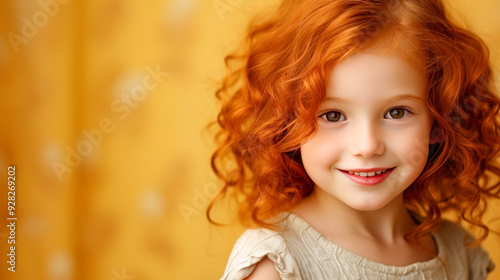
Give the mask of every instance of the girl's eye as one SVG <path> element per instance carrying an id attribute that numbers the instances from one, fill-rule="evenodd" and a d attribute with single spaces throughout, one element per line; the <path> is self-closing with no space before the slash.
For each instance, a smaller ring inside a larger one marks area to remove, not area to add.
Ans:
<path id="1" fill-rule="evenodd" d="M 325 120 L 329 122 L 335 122 L 342 121 L 346 120 L 346 117 L 341 113 L 337 111 L 329 111 L 319 116 L 321 117 Z"/>
<path id="2" fill-rule="evenodd" d="M 392 108 L 385 114 L 384 118 L 393 119 L 400 119 L 406 116 L 411 113 L 406 109 L 402 108 Z"/>

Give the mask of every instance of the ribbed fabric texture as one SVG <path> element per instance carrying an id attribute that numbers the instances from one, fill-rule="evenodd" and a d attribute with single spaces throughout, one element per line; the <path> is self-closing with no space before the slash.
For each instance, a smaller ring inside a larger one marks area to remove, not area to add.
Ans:
<path id="1" fill-rule="evenodd" d="M 251 273 L 258 262 L 267 256 L 273 262 L 282 279 L 301 279 L 305 280 L 336 279 L 384 279 L 388 280 L 397 279 L 422 279 L 479 280 L 486 279 L 489 272 L 494 269 L 494 265 L 486 252 L 480 247 L 472 249 L 464 246 L 463 241 L 468 234 L 460 225 L 445 221 L 434 237 L 439 251 L 438 258 L 405 266 L 389 266 L 371 261 L 344 249 L 336 245 L 325 238 L 301 218 L 291 213 L 283 213 L 283 220 L 286 230 L 278 232 L 263 228 L 251 229 L 245 231 L 235 244 L 231 254 L 222 280 L 230 280 L 243 279 Z"/>

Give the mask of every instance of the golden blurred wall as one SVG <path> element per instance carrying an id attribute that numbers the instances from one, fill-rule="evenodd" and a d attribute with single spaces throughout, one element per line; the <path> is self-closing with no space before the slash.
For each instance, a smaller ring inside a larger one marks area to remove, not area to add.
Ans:
<path id="1" fill-rule="evenodd" d="M 242 230 L 239 226 L 215 227 L 208 224 L 204 214 L 209 198 L 217 189 L 217 183 L 209 169 L 209 157 L 213 146 L 210 134 L 203 128 L 215 117 L 216 103 L 213 96 L 215 82 L 223 75 L 223 56 L 235 48 L 251 16 L 274 7 L 278 1 L 251 0 L 42 0 L 38 1 L 4 0 L 0 3 L 0 86 L 0 181 L 7 182 L 7 166 L 16 164 L 16 273 L 8 270 L 9 232 L 5 224 L 10 216 L 7 210 L 7 188 L 0 191 L 0 279 L 56 280 L 85 279 L 219 279 L 233 244 Z M 500 4 L 499 0 L 449 0 L 455 15 L 468 27 L 477 31 L 490 46 L 496 74 L 500 68 Z M 492 235 L 484 244 L 500 267 L 499 237 Z M 500 268 L 490 278 L 500 280 Z M 492 208 L 491 213 L 500 210 L 498 205 Z"/>

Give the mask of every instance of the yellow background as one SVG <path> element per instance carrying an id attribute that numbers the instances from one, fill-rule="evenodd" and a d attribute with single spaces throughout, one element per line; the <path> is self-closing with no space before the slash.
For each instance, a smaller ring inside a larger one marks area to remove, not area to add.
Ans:
<path id="1" fill-rule="evenodd" d="M 209 226 L 203 211 L 218 185 L 209 168 L 209 156 L 213 146 L 210 133 L 203 129 L 216 115 L 216 104 L 213 93 L 223 73 L 223 56 L 233 50 L 251 16 L 275 6 L 277 1 L 235 0 L 49 0 L 35 1 L 1 0 L 0 28 L 0 182 L 7 182 L 7 165 L 17 165 L 16 214 L 16 273 L 7 270 L 7 188 L 0 190 L 0 279 L 43 279 L 58 280 L 81 279 L 218 279 L 221 275 L 233 243 L 242 230 L 239 226 L 219 227 Z M 489 44 L 496 73 L 500 67 L 500 0 L 451 0 L 454 14 L 466 26 L 476 31 Z M 499 236 L 491 235 L 484 245 L 500 266 Z M 500 210 L 497 202 L 487 219 L 493 228 L 500 231 L 499 221 L 493 222 L 491 213 Z M 489 279 L 500 279 L 500 268 Z M 80 160 L 74 154 L 78 149 L 83 155 Z"/>

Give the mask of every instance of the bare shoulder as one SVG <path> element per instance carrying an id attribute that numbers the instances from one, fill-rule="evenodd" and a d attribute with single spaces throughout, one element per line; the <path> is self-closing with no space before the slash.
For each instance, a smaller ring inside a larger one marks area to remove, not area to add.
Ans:
<path id="1" fill-rule="evenodd" d="M 263 259 L 258 263 L 253 271 L 245 280 L 279 280 L 281 279 L 277 270 L 276 269 L 273 261 L 272 261 L 267 257 Z"/>

